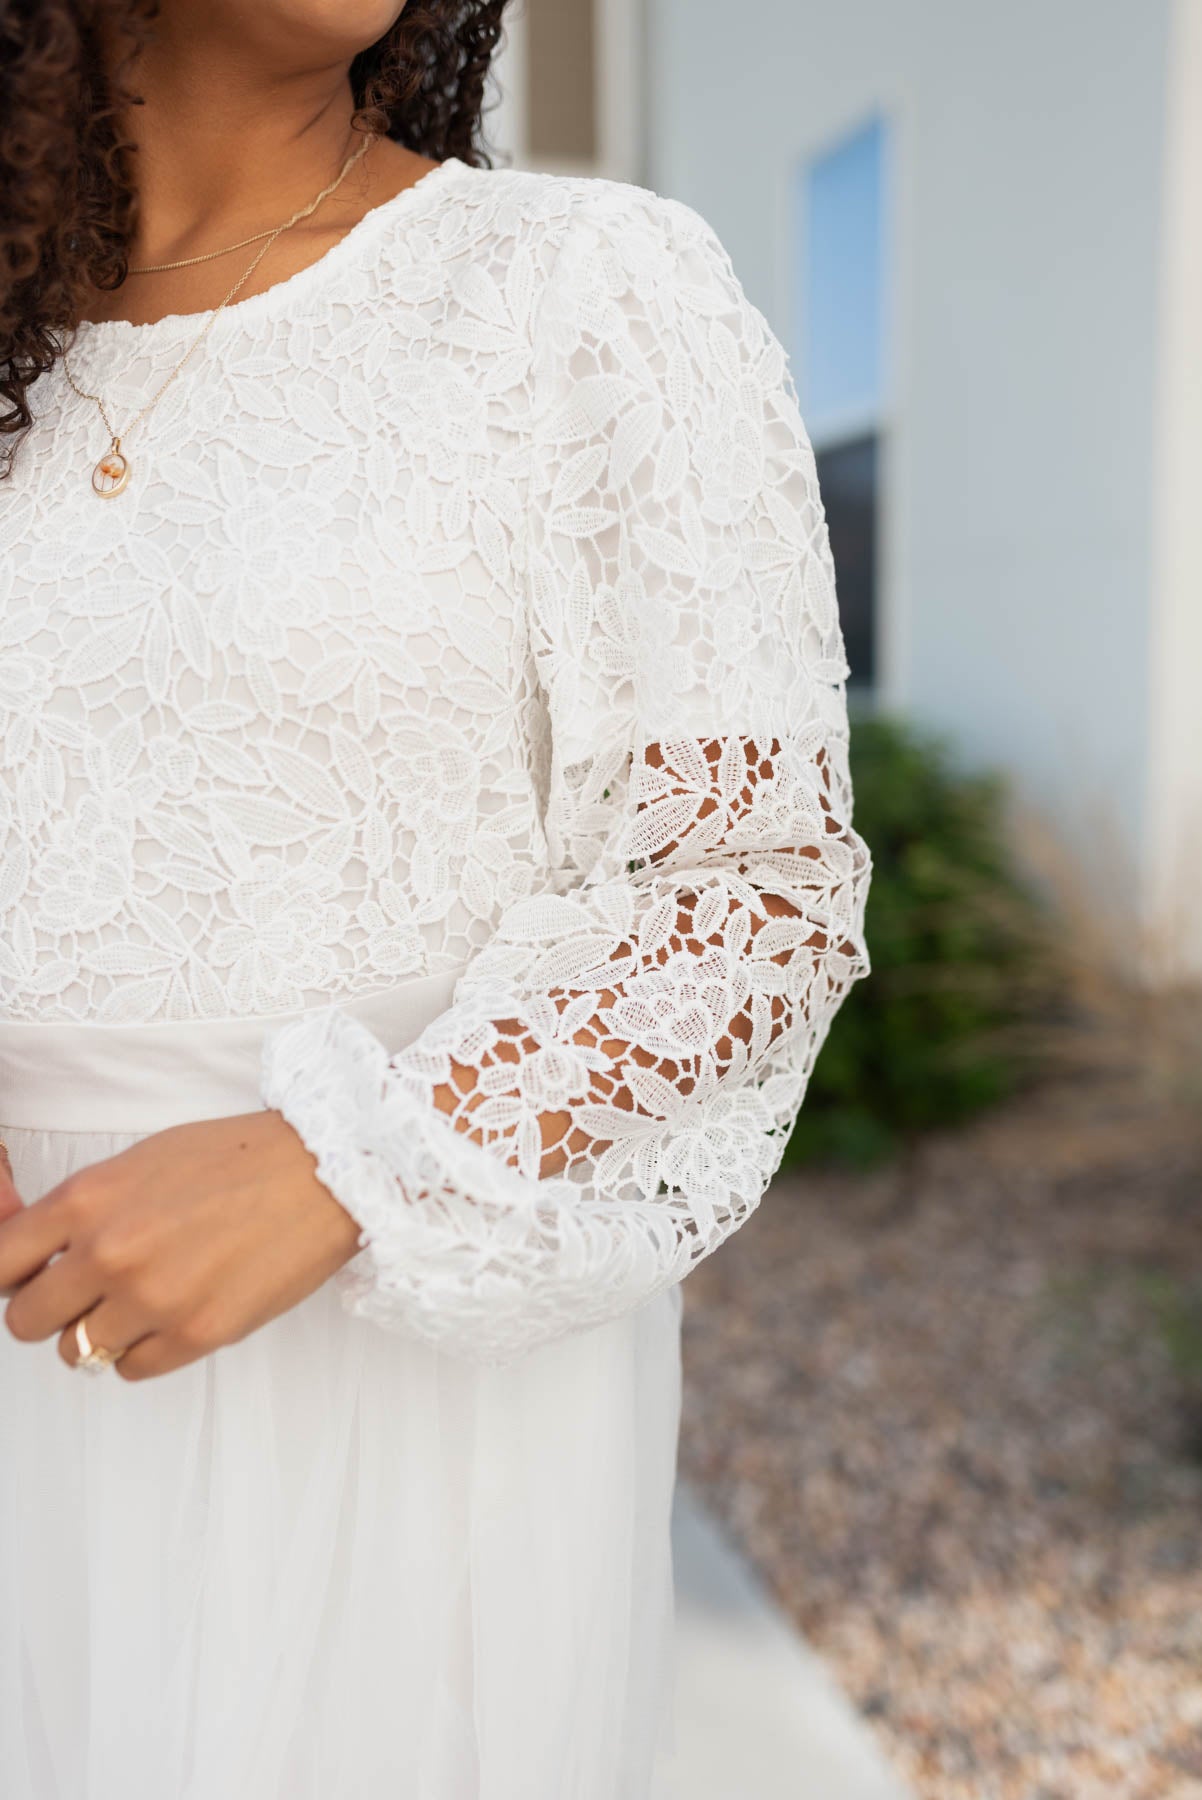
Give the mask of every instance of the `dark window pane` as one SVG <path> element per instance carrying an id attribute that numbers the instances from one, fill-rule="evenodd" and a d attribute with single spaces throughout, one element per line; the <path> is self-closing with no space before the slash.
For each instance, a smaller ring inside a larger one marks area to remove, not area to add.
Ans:
<path id="1" fill-rule="evenodd" d="M 843 633 L 853 683 L 869 686 L 875 681 L 876 589 L 879 439 L 875 434 L 817 451 L 816 459 L 820 488 L 826 515 L 835 569 Z"/>

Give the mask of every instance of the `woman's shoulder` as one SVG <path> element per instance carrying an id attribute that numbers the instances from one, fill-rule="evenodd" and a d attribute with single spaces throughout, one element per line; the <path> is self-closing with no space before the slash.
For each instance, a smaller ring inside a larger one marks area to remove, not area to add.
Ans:
<path id="1" fill-rule="evenodd" d="M 618 250 L 654 255 L 657 250 L 684 250 L 699 245 L 724 262 L 727 254 L 710 222 L 690 204 L 633 181 L 616 177 L 498 167 L 487 168 L 464 165 L 461 193 L 480 215 L 478 224 L 502 238 L 560 246 L 571 240 L 589 248 L 600 242 Z"/>
<path id="2" fill-rule="evenodd" d="M 705 321 L 725 318 L 741 333 L 759 329 L 725 247 L 708 219 L 690 204 L 629 179 L 472 164 L 451 157 L 416 185 L 417 202 L 372 258 L 365 298 L 403 301 L 382 309 L 397 332 L 434 331 L 467 355 L 523 356 L 543 342 L 558 353 L 587 317 L 593 329 L 609 335 L 678 333 L 693 323 L 699 336 Z"/>

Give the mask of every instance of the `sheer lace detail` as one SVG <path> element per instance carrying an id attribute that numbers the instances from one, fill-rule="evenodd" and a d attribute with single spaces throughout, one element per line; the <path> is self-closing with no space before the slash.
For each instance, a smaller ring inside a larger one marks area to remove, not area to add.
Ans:
<path id="1" fill-rule="evenodd" d="M 408 1049 L 391 1057 L 361 1024 L 333 1008 L 271 1034 L 264 1056 L 264 1096 L 293 1122 L 317 1157 L 320 1176 L 362 1224 L 364 1249 L 337 1277 L 352 1309 L 462 1352 L 496 1360 L 635 1306 L 681 1276 L 749 1216 L 774 1171 L 831 1019 L 849 984 L 867 969 L 862 923 L 870 860 L 851 823 L 843 659 L 830 556 L 810 448 L 782 348 L 742 290 L 715 233 L 692 209 L 616 183 L 566 181 L 573 204 L 533 330 L 530 454 L 522 496 L 530 641 L 537 686 L 529 727 L 548 863 L 538 888 L 507 905 L 458 982 L 453 1003 Z"/>

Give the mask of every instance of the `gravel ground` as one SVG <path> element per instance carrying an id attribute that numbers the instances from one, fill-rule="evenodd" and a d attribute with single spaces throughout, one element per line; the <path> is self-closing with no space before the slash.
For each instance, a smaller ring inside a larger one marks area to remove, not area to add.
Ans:
<path id="1" fill-rule="evenodd" d="M 1044 1094 L 961 1134 L 928 1143 L 905 1165 L 868 1178 L 828 1174 L 781 1178 L 753 1220 L 688 1279 L 685 1316 L 686 1401 L 680 1462 L 875 1727 L 891 1760 L 924 1800 L 1202 1800 L 1202 1148 L 1196 1122 L 1154 1114 L 1097 1087 Z"/>

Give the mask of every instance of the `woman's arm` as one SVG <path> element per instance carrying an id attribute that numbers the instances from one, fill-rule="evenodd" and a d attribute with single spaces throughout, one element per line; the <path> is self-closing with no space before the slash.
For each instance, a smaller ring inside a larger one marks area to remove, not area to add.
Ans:
<path id="1" fill-rule="evenodd" d="M 530 615 L 552 744 L 544 821 L 551 862 L 546 890 L 509 908 L 458 984 L 451 1007 L 392 1058 L 364 1027 L 335 1010 L 286 1028 L 266 1046 L 263 1096 L 289 1118 L 318 1158 L 318 1174 L 364 1226 L 364 1252 L 338 1277 L 351 1308 L 460 1353 L 498 1359 L 631 1308 L 683 1274 L 750 1214 L 775 1169 L 831 1018 L 849 984 L 867 968 L 861 927 L 870 859 L 851 826 L 843 652 L 814 461 L 779 344 L 745 296 L 715 235 L 694 211 L 638 190 L 602 185 L 568 234 L 546 296 L 528 506 Z"/>

